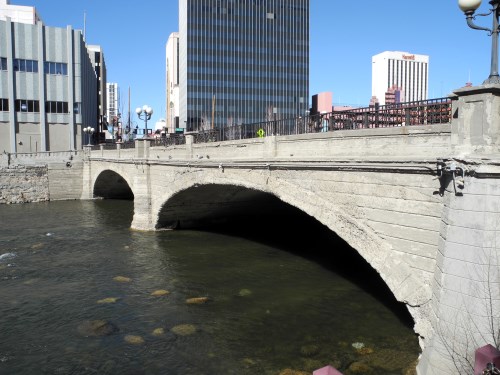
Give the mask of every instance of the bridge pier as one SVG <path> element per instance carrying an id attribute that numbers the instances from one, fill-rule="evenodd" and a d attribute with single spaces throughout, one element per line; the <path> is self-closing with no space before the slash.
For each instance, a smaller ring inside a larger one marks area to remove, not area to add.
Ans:
<path id="1" fill-rule="evenodd" d="M 429 318 L 433 329 L 432 337 L 428 338 L 417 369 L 418 375 L 473 374 L 474 351 L 487 344 L 500 345 L 500 235 L 500 183 L 499 151 L 500 139 L 500 85 L 486 85 L 457 90 L 452 97 L 453 103 L 452 138 L 453 156 L 443 159 L 465 173 L 462 190 L 455 191 L 451 184 L 457 184 L 452 175 L 448 180 L 450 187 L 444 197 L 439 244 L 433 283 L 432 314 Z"/>
<path id="2" fill-rule="evenodd" d="M 91 164 L 89 160 L 91 153 L 91 146 L 84 146 L 83 149 L 84 153 L 83 154 L 83 171 L 82 192 L 81 199 L 86 200 L 93 199 L 93 184 L 92 177 Z"/>

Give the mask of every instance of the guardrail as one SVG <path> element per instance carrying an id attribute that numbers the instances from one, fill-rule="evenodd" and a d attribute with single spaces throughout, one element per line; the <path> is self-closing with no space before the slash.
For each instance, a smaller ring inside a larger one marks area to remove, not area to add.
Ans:
<path id="1" fill-rule="evenodd" d="M 451 122 L 451 101 L 448 97 L 428 100 L 402 103 L 390 105 L 359 108 L 342 111 L 337 111 L 308 116 L 274 120 L 259 123 L 236 125 L 219 129 L 202 130 L 194 133 L 194 143 L 201 143 L 230 140 L 256 138 L 272 135 L 287 135 L 313 133 L 327 132 L 339 130 L 351 130 L 375 128 L 443 124 Z"/>

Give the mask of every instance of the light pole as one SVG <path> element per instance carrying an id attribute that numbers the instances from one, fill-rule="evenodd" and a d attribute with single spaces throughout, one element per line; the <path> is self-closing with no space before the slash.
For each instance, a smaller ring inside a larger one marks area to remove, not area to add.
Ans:
<path id="1" fill-rule="evenodd" d="M 153 109 L 147 105 L 144 105 L 141 109 L 141 107 L 136 108 L 136 114 L 138 115 L 139 119 L 144 119 L 145 125 L 145 133 L 144 137 L 147 137 L 147 121 L 150 119 L 152 114 L 153 114 Z"/>
<path id="2" fill-rule="evenodd" d="M 89 126 L 90 127 L 87 127 L 83 128 L 83 132 L 87 135 L 88 141 L 88 142 L 87 146 L 91 146 L 91 135 L 94 133 L 95 129 Z"/>
<path id="3" fill-rule="evenodd" d="M 482 0 L 458 0 L 458 4 L 460 8 L 466 16 L 467 23 L 470 28 L 487 31 L 491 35 L 492 39 L 491 64 L 490 73 L 489 77 L 482 84 L 500 84 L 500 77 L 498 73 L 498 42 L 499 26 L 500 0 L 490 0 L 489 2 L 492 7 L 489 13 L 483 14 L 474 14 L 481 4 Z M 493 16 L 493 25 L 491 29 L 478 26 L 472 21 L 478 16 L 489 16 L 491 13 Z"/>

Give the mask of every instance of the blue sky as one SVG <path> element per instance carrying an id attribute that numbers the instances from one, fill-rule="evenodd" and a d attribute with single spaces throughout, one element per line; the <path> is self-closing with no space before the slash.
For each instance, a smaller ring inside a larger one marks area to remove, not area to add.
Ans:
<path id="1" fill-rule="evenodd" d="M 464 16 L 457 5 L 457 0 L 378 0 L 339 1 L 335 0 L 310 0 L 310 95 L 325 91 L 332 91 L 334 104 L 367 105 L 371 96 L 371 56 L 387 50 L 429 55 L 429 98 L 445 97 L 455 89 L 464 86 L 469 78 L 474 85 L 480 85 L 489 75 L 491 52 L 491 39 L 486 32 L 469 29 Z M 128 111 L 128 88 L 131 87 L 131 107 L 133 112 L 136 107 L 148 104 L 154 109 L 153 122 L 165 116 L 165 45 L 170 34 L 178 29 L 178 0 L 143 0 L 139 2 L 127 0 L 11 0 L 11 4 L 35 6 L 46 25 L 60 27 L 70 25 L 74 28 L 83 30 L 84 16 L 86 12 L 86 43 L 102 45 L 107 65 L 108 82 L 117 82 L 121 88 L 123 114 Z M 479 18 L 476 22 L 484 26 L 491 27 L 491 16 Z M 487 13 L 489 4 L 484 0 L 479 13 Z M 144 122 L 138 121 L 140 128 Z"/>

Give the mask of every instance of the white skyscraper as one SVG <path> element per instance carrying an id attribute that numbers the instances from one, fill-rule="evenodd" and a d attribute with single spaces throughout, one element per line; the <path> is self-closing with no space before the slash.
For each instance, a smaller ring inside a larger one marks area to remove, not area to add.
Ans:
<path id="1" fill-rule="evenodd" d="M 117 83 L 107 83 L 106 86 L 106 103 L 107 101 L 106 115 L 108 123 L 112 124 L 113 118 L 118 117 L 119 111 L 119 87 Z"/>
<path id="2" fill-rule="evenodd" d="M 169 37 L 166 47 L 166 122 L 169 133 L 174 133 L 176 129 L 183 128 L 183 124 L 179 124 L 179 109 L 180 105 L 179 94 L 179 33 L 173 32 Z"/>
<path id="3" fill-rule="evenodd" d="M 380 105 L 384 105 L 386 94 L 389 88 L 399 87 L 404 94 L 405 101 L 411 101 L 426 100 L 428 97 L 428 72 L 429 56 L 413 54 L 407 52 L 391 51 L 386 51 L 372 57 L 372 96 L 376 96 L 379 101 Z"/>

